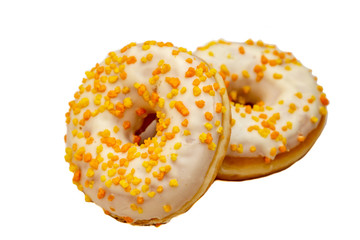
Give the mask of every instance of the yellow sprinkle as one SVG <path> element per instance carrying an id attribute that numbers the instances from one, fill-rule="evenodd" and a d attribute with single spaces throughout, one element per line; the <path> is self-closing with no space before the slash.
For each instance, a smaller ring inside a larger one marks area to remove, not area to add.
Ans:
<path id="1" fill-rule="evenodd" d="M 114 75 L 116 76 L 110 76 L 108 80 L 110 84 L 111 83 L 115 83 L 118 79 L 118 76 Z"/>
<path id="2" fill-rule="evenodd" d="M 89 168 L 86 174 L 87 177 L 93 177 L 94 175 L 95 174 L 93 169 L 91 168 Z"/>
<path id="3" fill-rule="evenodd" d="M 188 130 L 184 130 L 184 133 L 182 133 L 186 136 L 191 135 L 191 132 Z"/>
<path id="4" fill-rule="evenodd" d="M 163 208 L 165 212 L 170 212 L 171 210 L 171 206 L 169 205 L 164 205 Z"/>
<path id="5" fill-rule="evenodd" d="M 182 144 L 179 142 L 174 145 L 174 149 L 178 150 L 179 149 L 181 148 Z"/>
<path id="6" fill-rule="evenodd" d="M 301 92 L 298 92 L 294 95 L 300 99 L 302 99 L 302 97 L 303 97 Z"/>
<path id="7" fill-rule="evenodd" d="M 324 116 L 327 114 L 327 109 L 325 107 L 321 106 L 319 109 L 319 113 Z"/>
<path id="8" fill-rule="evenodd" d="M 207 130 L 211 130 L 213 127 L 213 125 L 209 123 L 205 123 L 204 125 Z"/>
<path id="9" fill-rule="evenodd" d="M 292 68 L 288 65 L 287 64 L 284 68 L 286 69 L 284 70 L 290 71 L 291 69 Z"/>
<path id="10" fill-rule="evenodd" d="M 169 156 L 172 156 L 170 157 L 172 161 L 176 161 L 177 159 L 177 154 L 173 153 Z"/>
<path id="11" fill-rule="evenodd" d="M 130 193 L 132 196 L 136 196 L 136 195 L 140 194 L 140 190 L 135 188 L 136 189 L 132 189 L 130 192 Z"/>
<path id="12" fill-rule="evenodd" d="M 205 133 L 201 133 L 199 136 L 200 142 L 204 143 L 207 138 L 207 134 Z"/>
<path id="13" fill-rule="evenodd" d="M 106 176 L 104 175 L 103 174 L 100 178 L 101 181 L 104 182 L 106 181 Z"/>
<path id="14" fill-rule="evenodd" d="M 156 193 L 153 191 L 152 191 L 147 194 L 147 195 L 152 198 L 153 197 L 154 197 Z"/>
<path id="15" fill-rule="evenodd" d="M 216 144 L 214 142 L 210 142 L 212 143 L 208 144 L 208 149 L 214 151 L 216 148 Z"/>
<path id="16" fill-rule="evenodd" d="M 256 151 L 256 147 L 255 146 L 251 146 L 250 148 L 250 152 L 255 152 Z"/>
<path id="17" fill-rule="evenodd" d="M 283 75 L 278 73 L 274 73 L 273 76 L 274 79 L 282 79 Z"/>
<path id="18" fill-rule="evenodd" d="M 181 94 L 184 94 L 186 91 L 186 87 L 182 87 L 180 91 Z"/>
<path id="19" fill-rule="evenodd" d="M 111 169 L 109 170 L 108 171 L 108 176 L 111 177 L 115 176 L 116 172 L 116 169 Z"/>
<path id="20" fill-rule="evenodd" d="M 110 188 L 112 184 L 112 180 L 109 180 L 105 182 L 105 187 L 106 185 L 109 189 Z"/>
<path id="21" fill-rule="evenodd" d="M 250 77 L 250 75 L 247 70 L 243 70 L 242 73 L 243 77 L 248 78 Z"/>
<path id="22" fill-rule="evenodd" d="M 318 120 L 318 118 L 314 116 L 312 117 L 310 118 L 312 119 L 310 119 L 312 123 L 316 123 Z"/>
<path id="23" fill-rule="evenodd" d="M 178 183 L 176 179 L 171 179 L 169 183 L 170 186 L 173 187 L 177 187 L 178 185 Z"/>
<path id="24" fill-rule="evenodd" d="M 141 191 L 145 193 L 146 192 L 149 190 L 149 185 L 146 184 L 142 186 Z"/>
<path id="25" fill-rule="evenodd" d="M 132 107 L 132 103 L 131 98 L 127 97 L 129 98 L 125 98 L 124 101 L 124 106 L 127 108 L 131 108 Z"/>

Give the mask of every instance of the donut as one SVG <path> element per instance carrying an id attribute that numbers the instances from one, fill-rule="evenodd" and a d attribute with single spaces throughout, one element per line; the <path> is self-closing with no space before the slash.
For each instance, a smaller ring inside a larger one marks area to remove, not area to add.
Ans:
<path id="1" fill-rule="evenodd" d="M 232 131 L 229 147 L 224 161 L 217 178 L 225 180 L 243 180 L 256 178 L 268 175 L 285 169 L 303 157 L 311 148 L 321 133 L 325 125 L 327 116 L 327 106 L 329 102 L 321 86 L 317 84 L 317 78 L 312 75 L 312 71 L 304 66 L 289 52 L 283 52 L 273 45 L 250 39 L 243 43 L 228 42 L 223 40 L 209 42 L 207 45 L 198 48 L 194 54 L 208 62 L 210 66 L 218 70 L 225 81 L 231 103 L 232 120 L 231 118 Z"/>
<path id="2" fill-rule="evenodd" d="M 149 41 L 139 44 L 131 43 L 117 51 L 110 52 L 104 61 L 86 72 L 78 91 L 74 95 L 74 100 L 69 102 L 69 110 L 66 114 L 67 131 L 65 136 L 66 150 L 65 160 L 69 163 L 70 170 L 73 174 L 72 182 L 84 193 L 86 202 L 93 202 L 102 208 L 104 212 L 117 220 L 135 225 L 158 225 L 166 223 L 172 218 L 187 211 L 206 191 L 214 180 L 225 156 L 230 136 L 230 106 L 224 82 L 215 69 L 210 69 L 206 63 L 194 56 L 184 48 L 177 48 L 171 43 Z"/>

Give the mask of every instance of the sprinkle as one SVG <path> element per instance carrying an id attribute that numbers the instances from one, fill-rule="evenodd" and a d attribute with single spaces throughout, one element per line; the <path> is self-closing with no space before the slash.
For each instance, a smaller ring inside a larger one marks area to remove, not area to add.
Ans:
<path id="1" fill-rule="evenodd" d="M 255 146 L 251 146 L 249 150 L 251 151 L 249 152 L 255 152 L 256 151 L 256 147 Z"/>
<path id="2" fill-rule="evenodd" d="M 198 86 L 194 86 L 193 91 L 193 95 L 195 96 L 199 96 L 201 94 L 201 90 Z"/>
<path id="3" fill-rule="evenodd" d="M 174 149 L 178 150 L 179 149 L 181 148 L 182 144 L 179 142 L 174 145 Z"/>
<path id="4" fill-rule="evenodd" d="M 213 127 L 213 125 L 209 123 L 205 123 L 204 125 L 206 129 L 210 131 Z"/>
<path id="5" fill-rule="evenodd" d="M 203 108 L 205 104 L 205 101 L 201 100 L 197 101 L 195 101 L 195 104 L 198 106 L 196 107 Z"/>
<path id="6" fill-rule="evenodd" d="M 98 189 L 98 194 L 97 195 L 98 199 L 100 199 L 104 198 L 105 194 L 105 190 L 101 188 Z"/>
<path id="7" fill-rule="evenodd" d="M 282 79 L 283 77 L 283 75 L 278 73 L 274 73 L 273 76 L 274 79 Z"/>
<path id="8" fill-rule="evenodd" d="M 327 109 L 325 107 L 321 106 L 319 109 L 319 113 L 324 116 L 327 114 Z"/>
<path id="9" fill-rule="evenodd" d="M 270 154 L 271 156 L 275 156 L 277 152 L 277 150 L 274 146 L 272 149 L 271 147 Z"/>
<path id="10" fill-rule="evenodd" d="M 169 186 L 173 187 L 177 187 L 178 185 L 178 183 L 176 179 L 171 179 L 169 183 Z"/>
<path id="11" fill-rule="evenodd" d="M 239 49 L 239 53 L 241 54 L 245 54 L 245 50 L 243 46 L 240 46 Z"/>
<path id="12" fill-rule="evenodd" d="M 185 77 L 188 78 L 192 77 L 196 74 L 196 70 L 192 67 L 189 67 L 188 71 L 185 73 Z"/>
<path id="13" fill-rule="evenodd" d="M 182 101 L 178 101 L 175 103 L 175 107 L 180 114 L 181 112 L 181 115 L 186 116 L 190 115 L 189 114 L 189 111 L 185 106 Z"/>
<path id="14" fill-rule="evenodd" d="M 329 104 L 329 100 L 327 99 L 325 94 L 324 93 L 320 95 L 320 100 L 323 105 L 326 106 Z"/>
<path id="15" fill-rule="evenodd" d="M 299 135 L 297 138 L 298 141 L 300 142 L 304 142 L 305 140 L 305 136 Z"/>
<path id="16" fill-rule="evenodd" d="M 301 92 L 298 92 L 294 95 L 300 99 L 302 99 L 302 97 L 303 97 Z"/>
<path id="17" fill-rule="evenodd" d="M 242 73 L 243 77 L 245 78 L 249 78 L 250 76 L 250 75 L 247 70 L 243 70 Z"/>
<path id="18" fill-rule="evenodd" d="M 205 114 L 205 118 L 209 121 L 211 121 L 213 119 L 213 115 L 209 112 L 206 112 Z"/>
<path id="19" fill-rule="evenodd" d="M 163 205 L 163 208 L 165 212 L 170 212 L 171 210 L 171 206 L 169 205 Z"/>
<path id="20" fill-rule="evenodd" d="M 312 119 L 310 119 L 312 123 L 316 123 L 318 120 L 318 118 L 314 116 L 312 117 L 310 118 Z"/>

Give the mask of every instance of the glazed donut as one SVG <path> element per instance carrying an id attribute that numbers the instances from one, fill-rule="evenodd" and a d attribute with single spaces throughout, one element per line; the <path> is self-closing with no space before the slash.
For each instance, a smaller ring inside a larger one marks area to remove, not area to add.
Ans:
<path id="1" fill-rule="evenodd" d="M 289 52 L 280 51 L 275 45 L 265 44 L 261 41 L 254 42 L 250 39 L 244 43 L 235 43 L 222 40 L 210 42 L 205 47 L 199 47 L 194 54 L 205 60 L 218 71 L 225 81 L 231 103 L 232 121 L 231 119 L 232 131 L 229 148 L 225 159 L 218 175 L 218 179 L 231 180 L 245 180 L 265 176 L 285 169 L 304 156 L 315 142 L 324 127 L 326 120 L 328 100 L 323 92 L 323 88 L 317 84 L 317 78 L 312 75 L 311 70 L 305 67 Z"/>
<path id="2" fill-rule="evenodd" d="M 87 72 L 78 91 L 74 95 L 75 99 L 69 103 L 70 109 L 66 114 L 67 132 L 65 136 L 66 148 L 65 160 L 70 163 L 70 170 L 74 173 L 73 182 L 85 195 L 86 201 L 95 203 L 103 208 L 104 212 L 120 221 L 138 225 L 156 225 L 166 223 L 173 217 L 186 211 L 203 195 L 215 178 L 226 152 L 230 136 L 230 105 L 224 83 L 219 74 L 183 48 L 176 48 L 170 43 L 148 41 L 142 44 L 131 43 L 118 51 L 110 52 L 105 60 Z"/>

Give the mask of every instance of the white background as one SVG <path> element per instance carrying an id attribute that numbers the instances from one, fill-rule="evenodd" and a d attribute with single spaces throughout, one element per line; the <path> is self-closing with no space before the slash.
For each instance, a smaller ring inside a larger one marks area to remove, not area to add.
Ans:
<path id="1" fill-rule="evenodd" d="M 0 149 L 0 216 L 1 222 L 0 239 L 122 239 L 131 237 L 149 239 L 263 239 L 360 239 L 360 188 L 359 125 L 360 39 L 358 35 L 360 19 L 356 1 L 274 1 L 229 1 L 225 0 L 189 1 L 89 1 L 9 1 L 0 1 L 0 117 L 1 140 Z M 240 182 L 215 182 L 206 194 L 187 212 L 161 227 L 136 227 L 118 222 L 103 214 L 102 209 L 90 203 L 85 203 L 83 194 L 71 183 L 72 176 L 64 159 L 65 112 L 86 71 L 102 60 L 108 52 L 120 48 L 131 41 L 140 42 L 147 40 L 169 41 L 194 51 L 197 46 L 220 38 L 232 41 L 244 41 L 249 38 L 275 44 L 284 51 L 291 51 L 306 66 L 312 69 L 330 99 L 328 124 L 314 147 L 301 161 L 285 171 L 262 179 Z"/>

